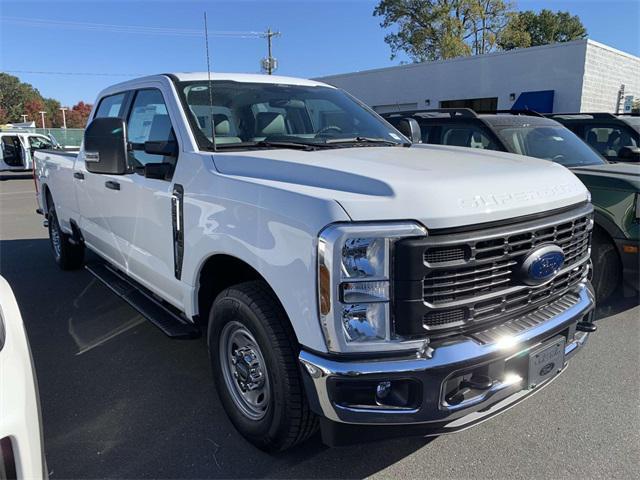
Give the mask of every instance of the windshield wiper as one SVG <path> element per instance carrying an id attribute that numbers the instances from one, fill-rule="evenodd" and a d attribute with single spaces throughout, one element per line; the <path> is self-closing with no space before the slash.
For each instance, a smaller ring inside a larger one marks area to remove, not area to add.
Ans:
<path id="1" fill-rule="evenodd" d="M 279 141 L 262 140 L 255 142 L 247 142 L 235 143 L 217 144 L 215 148 L 219 150 L 224 149 L 234 149 L 238 148 L 242 149 L 253 148 L 284 148 L 308 151 L 317 150 L 318 146 L 303 142 Z"/>
<path id="2" fill-rule="evenodd" d="M 397 142 L 378 137 L 355 136 L 357 137 L 341 138 L 332 138 L 326 139 L 325 144 L 375 144 L 393 146 L 403 145 L 404 146 L 410 144 L 406 143 Z"/>

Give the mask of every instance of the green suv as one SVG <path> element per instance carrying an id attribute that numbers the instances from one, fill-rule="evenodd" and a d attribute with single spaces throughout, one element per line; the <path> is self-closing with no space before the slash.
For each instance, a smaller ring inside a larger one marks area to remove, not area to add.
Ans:
<path id="1" fill-rule="evenodd" d="M 592 259 L 594 270 L 593 282 L 599 300 L 604 300 L 620 287 L 623 281 L 637 293 L 640 289 L 639 281 L 640 269 L 640 164 L 609 162 L 569 130 L 556 121 L 531 112 L 500 112 L 492 114 L 478 114 L 471 110 L 463 108 L 400 112 L 383 115 L 386 119 L 414 141 L 431 144 L 439 144 L 504 151 L 554 161 L 572 170 L 590 190 L 595 210 L 595 226 L 593 236 Z"/>

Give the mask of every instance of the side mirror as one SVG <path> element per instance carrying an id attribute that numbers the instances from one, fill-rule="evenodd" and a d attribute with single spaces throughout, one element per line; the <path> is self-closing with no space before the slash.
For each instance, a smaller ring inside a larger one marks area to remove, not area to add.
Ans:
<path id="1" fill-rule="evenodd" d="M 124 121 L 119 118 L 109 118 L 96 118 L 87 126 L 84 136 L 84 152 L 87 171 L 100 174 L 112 174 L 121 175 L 126 173 L 127 167 L 127 145 L 125 134 Z"/>
<path id="2" fill-rule="evenodd" d="M 171 178 L 173 171 L 173 165 L 169 163 L 147 163 L 144 167 L 144 176 L 147 178 L 163 180 L 168 180 Z"/>
<path id="3" fill-rule="evenodd" d="M 178 157 L 178 147 L 177 142 L 173 141 L 146 141 L 144 144 L 144 152 L 148 154 L 161 155 L 171 157 Z"/>
<path id="4" fill-rule="evenodd" d="M 640 148 L 633 146 L 623 146 L 618 152 L 618 159 L 622 161 L 635 162 L 640 162 Z"/>
<path id="5" fill-rule="evenodd" d="M 417 121 L 413 118 L 402 118 L 394 122 L 394 126 L 404 135 L 408 138 L 414 143 L 421 143 L 422 139 L 421 130 L 419 125 Z"/>

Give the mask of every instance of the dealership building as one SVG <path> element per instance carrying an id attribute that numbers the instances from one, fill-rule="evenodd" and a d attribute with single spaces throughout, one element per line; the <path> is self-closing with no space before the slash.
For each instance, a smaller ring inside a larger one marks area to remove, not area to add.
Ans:
<path id="1" fill-rule="evenodd" d="M 439 61 L 409 64 L 385 68 L 328 76 L 318 79 L 348 91 L 381 113 L 414 109 L 468 107 L 480 111 L 519 109 L 530 109 L 545 113 L 558 112 L 612 112 L 630 110 L 632 103 L 640 98 L 640 58 L 594 41 L 586 39 L 569 42 Z"/>

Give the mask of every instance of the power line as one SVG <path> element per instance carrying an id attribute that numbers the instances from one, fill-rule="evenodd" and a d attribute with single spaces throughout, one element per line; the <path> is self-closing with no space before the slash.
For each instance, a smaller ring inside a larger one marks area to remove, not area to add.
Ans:
<path id="1" fill-rule="evenodd" d="M 63 72 L 43 71 L 21 70 L 1 70 L 6 73 L 29 74 L 57 75 L 85 76 L 101 76 L 124 77 L 133 77 L 140 76 L 153 75 L 146 73 L 103 73 L 81 72 Z"/>
<path id="2" fill-rule="evenodd" d="M 80 29 L 85 30 L 118 33 L 176 36 L 191 37 L 203 37 L 203 33 L 201 30 L 180 28 L 125 25 L 107 24 L 84 22 L 61 21 L 57 20 L 41 19 L 3 16 L 0 20 L 6 23 L 10 23 L 28 27 L 54 27 L 60 29 Z M 265 32 L 249 31 L 210 31 L 209 36 L 236 38 L 261 38 L 265 36 Z"/>

